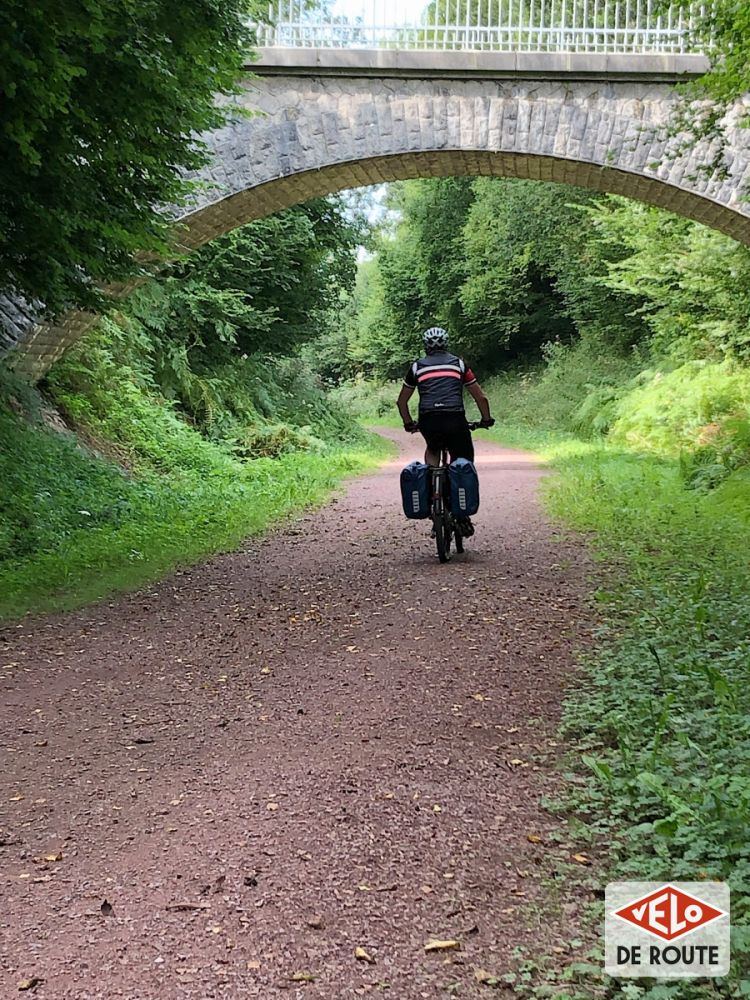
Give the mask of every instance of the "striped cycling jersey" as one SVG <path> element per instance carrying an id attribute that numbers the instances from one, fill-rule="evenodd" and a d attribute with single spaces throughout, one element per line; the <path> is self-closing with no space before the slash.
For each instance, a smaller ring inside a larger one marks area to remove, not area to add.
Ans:
<path id="1" fill-rule="evenodd" d="M 463 387 L 477 382 L 474 375 L 461 358 L 447 352 L 435 352 L 417 360 L 409 368 L 403 381 L 406 386 L 418 389 L 420 398 L 419 407 L 420 413 L 437 411 L 450 412 L 464 412 Z"/>

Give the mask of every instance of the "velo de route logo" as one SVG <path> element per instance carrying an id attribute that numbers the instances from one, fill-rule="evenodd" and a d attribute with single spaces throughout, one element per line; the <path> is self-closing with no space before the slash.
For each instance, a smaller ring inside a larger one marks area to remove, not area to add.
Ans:
<path id="1" fill-rule="evenodd" d="M 680 978 L 725 976 L 728 972 L 730 963 L 730 894 L 728 884 L 721 882 L 617 882 L 608 884 L 605 893 L 605 972 L 614 977 Z"/>

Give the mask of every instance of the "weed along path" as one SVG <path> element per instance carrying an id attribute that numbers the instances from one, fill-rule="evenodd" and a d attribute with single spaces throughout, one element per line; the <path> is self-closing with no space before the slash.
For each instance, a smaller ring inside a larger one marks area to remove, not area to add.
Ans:
<path id="1" fill-rule="evenodd" d="M 546 523 L 535 496 L 541 473 L 531 457 L 477 440 L 483 506 L 465 556 L 439 566 L 424 523 L 405 522 L 399 508 L 397 470 L 418 451 L 418 440 L 388 431 L 402 446 L 401 458 L 354 482 L 325 509 L 141 592 L 80 612 L 4 628 L 1 637 L 0 873 L 3 901 L 0 996 L 15 997 L 21 983 L 32 995 L 53 1000 L 278 997 L 333 999 L 385 994 L 397 1000 L 453 995 L 470 998 L 493 995 L 487 981 L 508 971 L 515 946 L 563 946 L 572 928 L 570 891 L 543 884 L 552 858 L 568 859 L 577 846 L 550 839 L 559 823 L 540 807 L 540 798 L 557 790 L 555 729 L 576 643 L 584 634 L 584 555 Z"/>

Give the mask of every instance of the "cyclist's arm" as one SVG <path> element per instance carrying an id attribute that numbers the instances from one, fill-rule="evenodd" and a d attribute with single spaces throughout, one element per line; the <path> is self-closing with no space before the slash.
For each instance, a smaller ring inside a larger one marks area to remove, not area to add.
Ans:
<path id="1" fill-rule="evenodd" d="M 397 406 L 401 417 L 405 427 L 413 423 L 409 408 L 408 402 L 415 390 L 414 387 L 404 384 L 402 387 L 397 400 Z"/>
<path id="2" fill-rule="evenodd" d="M 477 404 L 480 414 L 482 420 L 491 420 L 489 401 L 478 382 L 476 380 L 466 385 L 466 389 L 471 395 Z"/>

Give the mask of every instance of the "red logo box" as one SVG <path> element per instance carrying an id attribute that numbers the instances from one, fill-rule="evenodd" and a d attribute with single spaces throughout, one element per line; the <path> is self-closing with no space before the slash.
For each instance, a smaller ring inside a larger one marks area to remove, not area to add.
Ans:
<path id="1" fill-rule="evenodd" d="M 613 912 L 613 915 L 663 940 L 672 941 L 725 916 L 725 912 L 682 890 L 667 884 L 652 892 L 637 899 Z"/>

